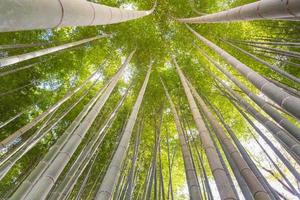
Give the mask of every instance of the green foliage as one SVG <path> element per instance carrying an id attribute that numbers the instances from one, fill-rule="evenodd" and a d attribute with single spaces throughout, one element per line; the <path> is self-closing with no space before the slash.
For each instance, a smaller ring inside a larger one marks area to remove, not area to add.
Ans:
<path id="1" fill-rule="evenodd" d="M 87 187 L 83 190 L 83 195 L 87 198 L 89 193 L 95 193 L 100 181 L 97 177 L 106 168 L 121 135 L 121 130 L 133 106 L 151 60 L 155 63 L 139 115 L 139 120 L 143 119 L 143 127 L 138 163 L 139 173 L 136 187 L 141 191 L 135 191 L 134 196 L 143 193 L 144 184 L 152 157 L 155 136 L 154 121 L 159 118 L 159 108 L 164 104 L 163 121 L 161 129 L 161 158 L 165 191 L 168 187 L 169 172 L 168 147 L 167 142 L 169 137 L 171 156 L 175 153 L 172 175 L 174 193 L 177 199 L 186 199 L 186 194 L 182 194 L 185 182 L 184 167 L 176 130 L 163 89 L 160 82 L 160 77 L 164 80 L 175 103 L 181 114 L 182 119 L 186 120 L 190 126 L 192 132 L 197 135 L 188 104 L 178 76 L 171 60 L 172 55 L 176 56 L 179 65 L 200 94 L 204 96 L 221 111 L 226 121 L 240 139 L 246 140 L 251 136 L 247 131 L 247 124 L 226 98 L 217 89 L 213 78 L 209 76 L 206 70 L 209 69 L 219 77 L 227 82 L 235 89 L 240 90 L 198 52 L 194 46 L 195 42 L 217 61 L 251 89 L 255 93 L 260 94 L 257 89 L 210 49 L 201 43 L 188 31 L 184 25 L 175 21 L 173 17 L 188 17 L 197 15 L 192 9 L 196 9 L 200 12 L 211 13 L 252 2 L 255 0 L 237 0 L 231 1 L 221 0 L 158 0 L 157 8 L 153 14 L 144 18 L 120 24 L 92 27 L 78 27 L 8 33 L 0 33 L 0 44 L 37 43 L 43 43 L 37 47 L 22 49 L 0 50 L 0 55 L 7 56 L 15 55 L 86 38 L 105 33 L 113 34 L 113 38 L 101 39 L 84 45 L 51 55 L 45 56 L 2 69 L 0 73 L 6 71 L 42 61 L 32 68 L 20 71 L 0 78 L 0 94 L 24 86 L 32 81 L 33 85 L 4 96 L 0 96 L 0 121 L 4 121 L 24 110 L 24 115 L 0 130 L 0 141 L 29 122 L 40 113 L 63 97 L 66 93 L 81 83 L 92 73 L 96 70 L 103 61 L 107 59 L 107 64 L 99 71 L 103 79 L 91 93 L 51 131 L 46 136 L 42 141 L 20 159 L 0 183 L 0 196 L 5 198 L 10 195 L 37 164 L 60 136 L 88 101 L 116 71 L 124 59 L 132 50 L 137 49 L 129 68 L 125 74 L 125 78 L 120 82 L 93 125 L 87 136 L 76 152 L 63 174 L 65 174 L 84 146 L 102 125 L 120 98 L 122 90 L 133 82 L 133 87 L 131 91 L 99 150 Z M 299 86 L 279 75 L 225 44 L 219 39 L 252 40 L 263 37 L 276 38 L 283 38 L 282 41 L 295 39 L 299 30 L 297 23 L 281 21 L 260 21 L 223 24 L 204 24 L 191 26 L 197 31 L 223 48 L 253 69 L 263 75 L 280 81 L 299 89 Z M 131 5 L 136 9 L 149 9 L 155 2 L 148 0 L 139 1 L 135 0 L 105 0 L 96 2 L 117 7 Z M 300 77 L 299 68 L 267 59 L 268 62 L 275 64 L 293 75 Z M 56 113 L 59 113 L 84 93 L 80 92 L 63 105 Z M 70 197 L 75 197 L 84 177 L 83 174 Z M 126 162 L 131 159 L 135 136 L 132 140 Z M 24 135 L 22 141 L 34 133 L 35 128 Z M 299 52 L 299 48 L 281 47 L 286 50 Z M 205 165 L 208 175 L 212 179 L 207 160 Z M 196 143 L 201 149 L 201 143 L 197 137 Z M 300 62 L 292 58 L 291 62 Z M 130 168 L 123 167 L 125 172 Z M 135 126 L 134 136 L 137 130 Z M 37 127 L 42 126 L 40 122 Z M 279 27 L 288 27 L 283 29 Z"/>

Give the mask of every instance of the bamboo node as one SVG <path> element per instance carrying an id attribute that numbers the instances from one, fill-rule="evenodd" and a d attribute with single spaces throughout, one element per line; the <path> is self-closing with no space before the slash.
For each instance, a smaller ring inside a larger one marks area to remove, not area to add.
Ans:
<path id="1" fill-rule="evenodd" d="M 62 3 L 61 0 L 58 0 L 59 3 L 61 7 L 61 13 L 62 11 L 61 17 L 58 24 L 54 27 L 52 28 L 56 28 L 60 26 L 63 20 L 64 14 L 64 8 Z"/>
<path id="2" fill-rule="evenodd" d="M 280 104 L 281 107 L 283 107 L 284 103 L 291 97 L 289 96 L 285 96 L 287 97 L 283 98 Z"/>
<path id="3" fill-rule="evenodd" d="M 44 177 L 50 179 L 54 185 L 55 181 L 54 177 L 53 177 L 49 175 L 45 175 Z"/>
<path id="4" fill-rule="evenodd" d="M 212 170 L 213 175 L 216 171 L 220 171 L 219 170 L 224 172 L 225 174 L 225 170 L 222 168 L 216 168 Z"/>

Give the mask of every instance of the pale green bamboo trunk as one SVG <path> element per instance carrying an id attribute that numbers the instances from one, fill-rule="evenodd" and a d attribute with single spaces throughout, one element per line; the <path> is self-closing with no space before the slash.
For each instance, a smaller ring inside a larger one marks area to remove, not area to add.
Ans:
<path id="1" fill-rule="evenodd" d="M 226 134 L 223 129 L 220 125 L 217 120 L 207 107 L 205 103 L 197 92 L 195 88 L 186 80 L 193 94 L 204 113 L 211 125 L 219 140 L 224 144 L 224 148 L 230 153 L 231 157 L 235 163 L 238 168 L 241 175 L 242 175 L 246 182 L 253 195 L 254 199 L 259 200 L 266 200 L 270 199 L 267 193 L 262 186 L 249 167 L 234 145 Z"/>
<path id="2" fill-rule="evenodd" d="M 257 88 L 263 93 L 280 106 L 287 111 L 299 119 L 300 119 L 300 99 L 293 96 L 286 92 L 282 90 L 277 86 L 267 80 L 262 76 L 244 64 L 234 57 L 218 46 L 205 38 L 188 26 L 187 26 L 190 31 L 201 41 L 211 48 L 229 63 L 245 77 Z"/>
<path id="3" fill-rule="evenodd" d="M 299 141 L 300 141 L 300 130 L 299 128 L 284 117 L 267 103 L 266 101 L 255 94 L 249 89 L 241 82 L 237 79 L 228 71 L 226 69 L 216 62 L 210 57 L 202 50 L 198 47 L 197 47 L 202 54 L 218 69 L 222 72 L 233 82 L 251 99 L 263 110 L 279 124 Z"/>
<path id="4" fill-rule="evenodd" d="M 1 4 L 0 11 L 0 32 L 6 32 L 39 29 L 45 29 L 69 26 L 92 26 L 110 24 L 118 23 L 140 18 L 148 15 L 152 13 L 154 9 L 146 11 L 134 11 L 110 7 L 85 0 L 62 0 L 58 1 L 50 0 L 9 0 Z"/>
<path id="5" fill-rule="evenodd" d="M 205 125 L 202 117 L 199 111 L 195 100 L 184 78 L 183 74 L 174 57 L 174 63 L 176 67 L 177 72 L 179 76 L 186 95 L 187 97 L 192 114 L 203 145 L 203 147 L 207 156 L 209 164 L 217 186 L 221 199 L 237 199 L 237 198 L 233 190 L 229 184 L 228 178 L 219 158 L 212 140 Z"/>
<path id="6" fill-rule="evenodd" d="M 246 114 L 245 112 L 240 109 L 237 105 L 233 104 L 239 112 L 246 120 L 252 127 L 263 139 L 270 147 L 278 157 L 284 164 L 286 167 L 293 175 L 297 181 L 300 181 L 300 175 L 294 167 L 290 162 L 282 153 L 273 143 L 254 123 Z"/>
<path id="7" fill-rule="evenodd" d="M 122 66 L 109 82 L 109 83 L 102 95 L 99 91 L 97 96 L 92 101 L 90 106 L 81 113 L 79 119 L 76 119 L 75 123 L 70 126 L 72 126 L 71 130 L 67 130 L 71 134 L 66 143 L 64 143 L 64 139 L 62 139 L 61 143 L 49 154 L 45 157 L 47 161 L 42 163 L 37 170 L 30 174 L 30 179 L 23 183 L 19 189 L 14 193 L 12 199 L 18 200 L 21 199 L 28 199 L 32 200 L 36 199 L 40 200 L 45 198 L 53 186 L 59 175 L 69 161 L 71 156 L 74 152 L 91 125 L 95 119 L 97 115 L 106 102 L 118 81 L 122 75 L 128 63 L 131 59 L 135 51 L 133 51 L 126 60 Z M 80 124 L 80 122 L 93 104 L 95 105 Z M 56 154 L 57 149 L 60 149 L 56 157 L 52 161 L 52 156 Z M 68 136 L 68 134 L 64 134 L 63 136 Z M 101 95 L 100 99 L 97 98 Z"/>
<path id="8" fill-rule="evenodd" d="M 52 47 L 27 53 L 20 55 L 12 56 L 0 59 L 0 68 L 2 68 L 6 66 L 18 63 L 31 59 L 40 57 L 46 55 L 54 53 L 60 51 L 87 43 L 101 38 L 107 37 L 110 35 L 101 35 L 103 36 L 98 36 L 74 42 L 69 43 L 62 45 L 54 47 Z"/>
<path id="9" fill-rule="evenodd" d="M 42 63 L 43 62 L 45 61 L 40 61 L 42 62 L 37 62 L 32 64 L 21 67 L 20 67 L 13 69 L 5 71 L 1 73 L 0 72 L 0 77 L 6 76 L 20 71 L 32 68 L 33 67 L 37 66 L 37 65 Z"/>
<path id="10" fill-rule="evenodd" d="M 128 92 L 128 90 L 127 90 L 114 109 L 108 117 L 105 123 L 86 146 L 81 152 L 77 159 L 76 160 L 72 165 L 68 172 L 64 177 L 63 181 L 61 183 L 60 182 L 58 187 L 53 194 L 49 199 L 58 200 L 67 198 L 68 195 L 71 191 L 84 171 L 88 164 L 96 153 L 107 133 L 112 124 L 116 117 L 118 112 L 123 104 L 127 96 Z"/>
<path id="11" fill-rule="evenodd" d="M 246 111 L 250 114 L 264 126 L 269 130 L 283 147 L 289 152 L 291 156 L 293 156 L 298 163 L 300 162 L 300 147 L 299 142 L 297 142 L 295 138 L 292 137 L 275 123 L 263 115 L 252 106 L 239 95 L 237 94 L 229 87 L 222 81 L 217 77 L 214 74 L 210 73 L 210 75 L 214 78 L 220 83 L 222 84 L 222 86 L 228 90 L 230 94 L 231 94 L 235 97 L 242 107 L 246 109 Z"/>
<path id="12" fill-rule="evenodd" d="M 151 63 L 143 84 L 133 108 L 122 137 L 117 150 L 111 162 L 99 189 L 95 198 L 97 200 L 106 200 L 111 199 L 113 194 L 112 194 L 115 188 L 121 168 L 123 162 L 128 148 L 131 136 L 139 110 L 140 107 L 144 96 L 149 79 L 151 71 L 152 65 L 152 63 Z"/>
<path id="13" fill-rule="evenodd" d="M 296 82 L 296 83 L 300 84 L 300 79 L 291 74 L 288 73 L 278 67 L 267 62 L 261 59 L 247 51 L 232 43 L 233 42 L 226 41 L 225 42 L 233 47 L 239 51 L 240 51 L 252 58 L 256 61 L 268 67 L 279 74 L 280 74 L 291 80 Z"/>
<path id="14" fill-rule="evenodd" d="M 212 14 L 210 14 L 198 17 L 186 18 L 177 19 L 178 21 L 186 23 L 221 23 L 228 22 L 245 21 L 273 19 L 277 19 L 296 20 L 300 17 L 300 4 L 299 0 L 261 0 L 256 2 L 237 7 L 227 10 Z"/>
<path id="15" fill-rule="evenodd" d="M 21 112 L 16 115 L 5 121 L 0 123 L 0 129 L 11 123 L 13 121 L 20 117 L 23 113 L 24 115 L 24 111 L 22 112 Z"/>
<path id="16" fill-rule="evenodd" d="M 193 164 L 192 159 L 191 152 L 190 152 L 185 139 L 184 134 L 180 121 L 180 119 L 174 104 L 163 81 L 162 82 L 163 86 L 168 100 L 172 111 L 176 127 L 178 133 L 181 146 L 182 154 L 184 162 L 186 178 L 189 190 L 190 198 L 192 200 L 200 200 L 202 199 L 201 192 L 198 180 L 196 171 Z"/>
<path id="17" fill-rule="evenodd" d="M 106 87 L 105 87 L 99 91 L 89 102 L 79 114 L 72 123 L 66 130 L 64 133 L 50 149 L 43 159 L 42 160 L 29 175 L 22 183 L 10 199 L 13 200 L 17 200 L 24 199 L 24 197 L 36 182 L 38 179 L 46 169 L 51 163 L 67 141 L 78 126 L 79 124 L 100 96 Z"/>

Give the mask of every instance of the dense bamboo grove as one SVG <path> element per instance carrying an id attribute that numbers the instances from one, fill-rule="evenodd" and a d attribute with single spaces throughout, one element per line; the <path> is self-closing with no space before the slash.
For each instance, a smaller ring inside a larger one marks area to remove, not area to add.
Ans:
<path id="1" fill-rule="evenodd" d="M 201 0 L 163 0 L 151 1 L 127 0 L 123 1 L 49 0 L 7 0 L 0 3 L 0 172 L 0 199 L 23 200 L 63 200 L 68 199 L 81 200 L 151 200 L 209 200 L 220 199 L 273 200 L 300 199 L 300 37 L 300 4 L 298 0 Z"/>

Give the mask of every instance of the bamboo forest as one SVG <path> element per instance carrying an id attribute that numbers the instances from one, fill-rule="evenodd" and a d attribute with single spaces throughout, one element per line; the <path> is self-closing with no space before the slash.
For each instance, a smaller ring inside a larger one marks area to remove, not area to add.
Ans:
<path id="1" fill-rule="evenodd" d="M 253 200 L 300 200 L 300 0 L 0 0 L 0 200 Z"/>

